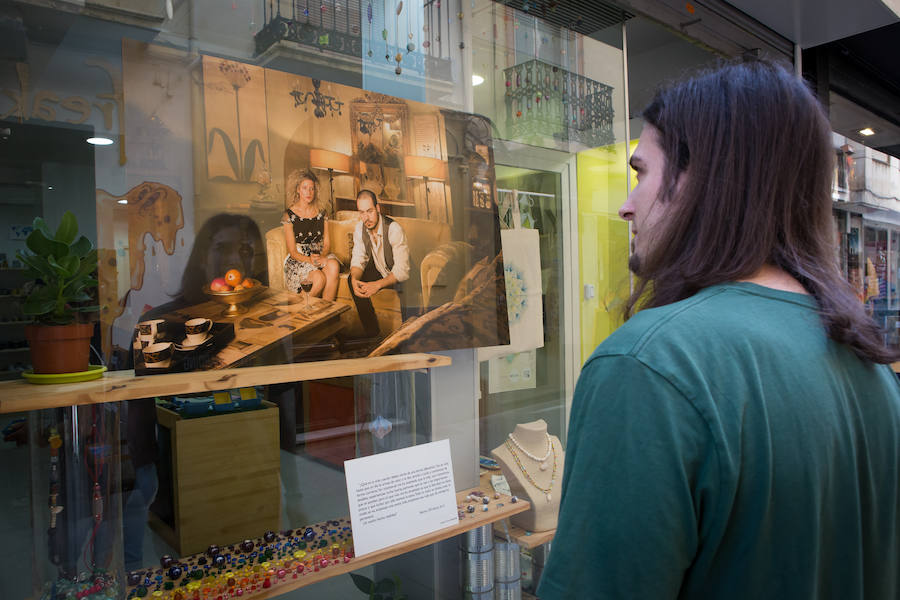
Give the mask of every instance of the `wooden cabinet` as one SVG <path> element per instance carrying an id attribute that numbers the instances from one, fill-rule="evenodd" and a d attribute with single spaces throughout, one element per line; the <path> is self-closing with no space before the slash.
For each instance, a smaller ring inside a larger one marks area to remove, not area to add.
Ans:
<path id="1" fill-rule="evenodd" d="M 280 505 L 280 471 L 278 407 L 265 401 L 262 409 L 193 418 L 183 418 L 175 412 L 158 406 L 157 411 L 163 454 L 169 459 L 160 470 L 160 497 L 151 514 L 151 526 L 183 556 L 205 550 L 212 539 L 221 545 L 259 536 L 262 532 L 279 529 Z"/>

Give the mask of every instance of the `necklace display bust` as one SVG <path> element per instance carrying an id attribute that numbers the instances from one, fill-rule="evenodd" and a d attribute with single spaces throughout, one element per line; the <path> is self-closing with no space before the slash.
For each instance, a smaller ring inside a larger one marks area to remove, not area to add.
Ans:
<path id="1" fill-rule="evenodd" d="M 563 450 L 558 437 L 549 435 L 545 420 L 540 419 L 531 423 L 519 424 L 503 443 L 492 451 L 492 456 L 498 463 L 509 484 L 512 494 L 531 502 L 531 510 L 510 517 L 514 525 L 530 531 L 546 531 L 556 528 L 558 515 L 564 460 Z"/>

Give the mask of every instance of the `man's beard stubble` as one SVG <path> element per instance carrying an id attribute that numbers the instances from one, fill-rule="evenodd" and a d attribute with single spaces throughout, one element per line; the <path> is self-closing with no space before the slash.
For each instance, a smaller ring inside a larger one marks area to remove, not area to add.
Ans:
<path id="1" fill-rule="evenodd" d="M 641 262 L 640 257 L 636 254 L 631 254 L 628 260 L 628 267 L 630 271 L 636 275 L 640 275 Z"/>

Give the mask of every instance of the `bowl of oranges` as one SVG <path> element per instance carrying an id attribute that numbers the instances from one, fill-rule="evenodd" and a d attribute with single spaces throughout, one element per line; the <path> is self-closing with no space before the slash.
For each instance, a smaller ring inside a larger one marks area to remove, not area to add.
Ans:
<path id="1" fill-rule="evenodd" d="M 237 269 L 230 269 L 223 276 L 213 279 L 210 283 L 203 286 L 203 292 L 215 301 L 228 305 L 222 314 L 226 316 L 234 316 L 246 312 L 247 308 L 241 305 L 267 289 L 258 280 L 246 277 Z"/>

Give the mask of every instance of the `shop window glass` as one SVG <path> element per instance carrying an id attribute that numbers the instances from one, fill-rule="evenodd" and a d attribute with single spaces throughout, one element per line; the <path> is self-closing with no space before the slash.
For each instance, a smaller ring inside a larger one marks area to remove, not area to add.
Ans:
<path id="1" fill-rule="evenodd" d="M 0 501 L 9 524 L 0 534 L 9 551 L 3 573 L 35 573 L 29 577 L 0 577 L 2 598 L 48 597 L 55 583 L 85 575 L 90 584 L 112 572 L 117 586 L 167 592 L 164 581 L 187 582 L 183 566 L 204 567 L 219 559 L 209 545 L 237 554 L 242 540 L 344 518 L 348 512 L 343 461 L 450 438 L 455 480 L 459 490 L 480 484 L 479 457 L 489 455 L 518 424 L 544 419 L 549 432 L 565 444 L 568 405 L 583 355 L 616 326 L 615 310 L 627 288 L 627 229 L 615 214 L 626 195 L 626 110 L 621 25 L 585 37 L 501 4 L 486 2 L 329 0 L 323 4 L 282 0 L 228 4 L 194 0 L 121 9 L 120 3 L 98 2 L 79 12 L 18 3 L 0 23 L 5 36 L 0 133 L 6 223 L 13 226 L 0 254 L 0 327 L 4 328 L 0 364 L 16 379 L 27 366 L 16 299 L 23 293 L 24 277 L 15 255 L 36 215 L 55 225 L 69 209 L 99 251 L 98 327 L 93 358 L 121 376 L 132 368 L 150 380 L 177 361 L 206 386 L 203 392 L 159 384 L 144 398 L 2 415 L 11 440 L 0 447 L 0 469 L 9 483 Z M 445 349 L 452 366 L 331 377 L 296 383 L 283 376 L 232 389 L 229 376 L 215 381 L 208 371 L 343 358 L 375 359 L 382 336 L 344 337 L 357 310 L 349 295 L 334 301 L 347 309 L 311 324 L 316 339 L 266 338 L 307 318 L 323 299 L 285 288 L 283 217 L 294 168 L 313 170 L 343 274 L 350 270 L 360 188 L 378 189 L 382 214 L 407 227 L 407 241 L 418 270 L 412 294 L 421 301 L 414 315 L 373 300 L 376 321 L 394 331 L 438 308 L 478 315 L 442 323 L 483 337 Z M 451 540 L 363 568 L 356 573 L 377 582 L 398 578 L 409 596 L 459 593 L 457 541 Z M 291 593 L 292 598 L 347 598 L 362 594 L 350 576 L 340 575 Z M 532 335 L 510 352 L 473 350 L 505 343 L 502 314 L 486 298 L 503 298 L 515 327 Z M 170 315 L 207 303 L 215 318 L 191 315 L 172 326 Z M 440 248 L 427 282 L 421 268 L 433 246 Z M 54 463 L 62 471 L 59 492 L 50 481 Z M 87 137 L 108 138 L 109 146 L 88 145 Z M 499 270 L 499 250 L 510 260 Z M 264 300 L 271 310 L 252 312 Z"/>

